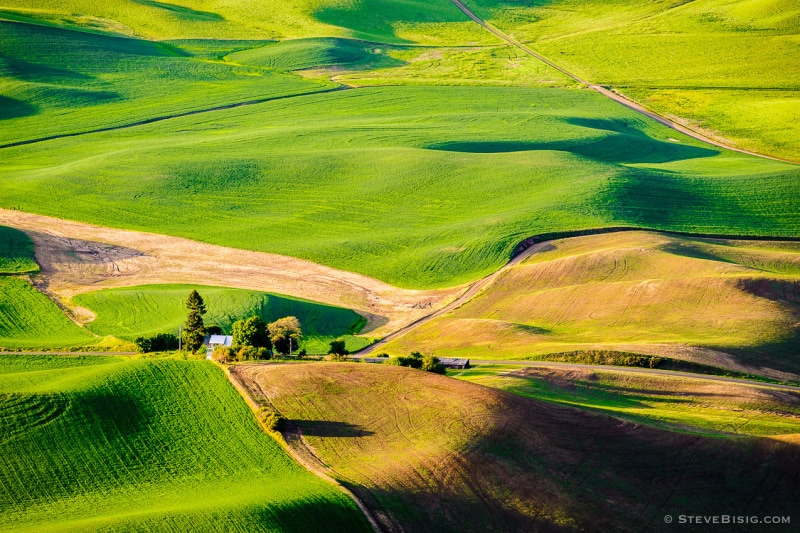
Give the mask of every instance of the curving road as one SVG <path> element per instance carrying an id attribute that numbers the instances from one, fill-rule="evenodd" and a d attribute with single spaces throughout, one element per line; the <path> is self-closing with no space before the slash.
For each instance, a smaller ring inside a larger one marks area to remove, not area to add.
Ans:
<path id="1" fill-rule="evenodd" d="M 706 143 L 725 149 L 762 158 L 785 162 L 791 161 L 770 156 L 738 148 L 708 137 L 645 108 L 633 101 L 602 86 L 587 81 L 553 62 L 522 43 L 516 40 L 477 16 L 459 0 L 450 0 L 454 5 L 475 22 L 504 41 L 553 68 L 577 82 L 625 106 L 658 122 L 674 130 Z"/>
<path id="2" fill-rule="evenodd" d="M 471 299 L 476 295 L 485 287 L 495 280 L 498 276 L 507 270 L 523 261 L 546 245 L 550 241 L 544 241 L 535 244 L 525 249 L 516 255 L 508 262 L 498 270 L 475 282 L 467 288 L 467 290 L 449 304 L 428 315 L 418 319 L 386 336 L 380 340 L 364 348 L 356 353 L 360 356 L 373 352 L 378 348 L 385 345 L 392 340 L 405 334 L 409 331 L 440 316 L 456 309 Z"/>

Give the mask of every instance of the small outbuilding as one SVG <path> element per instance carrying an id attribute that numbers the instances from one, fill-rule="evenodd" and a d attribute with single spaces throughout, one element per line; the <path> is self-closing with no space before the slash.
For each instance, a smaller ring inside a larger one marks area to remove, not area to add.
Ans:
<path id="1" fill-rule="evenodd" d="M 466 369 L 470 368 L 470 360 L 461 358 L 439 358 L 440 363 L 446 368 L 455 369 Z"/>
<path id="2" fill-rule="evenodd" d="M 204 338 L 203 344 L 207 346 L 207 359 L 211 359 L 214 350 L 219 346 L 228 347 L 232 347 L 232 336 L 218 335 L 209 335 Z"/>

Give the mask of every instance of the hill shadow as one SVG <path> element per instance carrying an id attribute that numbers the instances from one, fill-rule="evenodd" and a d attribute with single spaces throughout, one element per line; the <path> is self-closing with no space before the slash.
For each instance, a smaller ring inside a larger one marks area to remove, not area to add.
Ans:
<path id="1" fill-rule="evenodd" d="M 270 524 L 270 530 L 281 531 L 315 532 L 336 531 L 355 533 L 361 531 L 368 533 L 373 531 L 363 514 L 346 498 L 333 499 L 316 497 L 304 499 L 288 499 L 278 504 L 272 501 L 263 503 L 249 509 L 247 513 L 253 517 L 252 523 L 261 525 Z M 181 528 L 186 523 L 179 523 L 177 530 Z"/>
<path id="2" fill-rule="evenodd" d="M 19 118 L 36 115 L 40 112 L 39 108 L 36 106 L 24 101 L 0 95 L 0 120 L 5 120 L 15 118 Z"/>
<path id="3" fill-rule="evenodd" d="M 654 164 L 709 157 L 720 154 L 719 150 L 657 140 L 651 137 L 625 120 L 617 119 L 593 119 L 578 117 L 569 117 L 563 120 L 570 125 L 605 133 L 604 137 L 582 137 L 558 141 L 542 142 L 514 141 L 451 141 L 433 144 L 425 147 L 434 150 L 475 153 L 503 153 L 527 151 L 560 151 L 607 163 L 647 163 Z"/>
<path id="4" fill-rule="evenodd" d="M 705 233 L 718 232 L 720 227 L 729 231 L 737 231 L 732 228 L 757 227 L 764 222 L 729 195 L 723 196 L 718 191 L 718 184 L 710 179 L 697 178 L 666 171 L 627 167 L 608 179 L 604 187 L 598 194 L 596 205 L 608 212 L 615 224 L 655 229 L 695 231 L 699 226 Z"/>
<path id="5" fill-rule="evenodd" d="M 160 9 L 168 11 L 174 14 L 179 18 L 185 20 L 205 22 L 218 22 L 226 20 L 221 15 L 211 12 L 196 10 L 188 7 L 167 3 L 160 2 L 153 0 L 133 0 L 137 3 L 146 6 Z"/>
<path id="6" fill-rule="evenodd" d="M 31 62 L 17 58 L 4 58 L 3 62 L 5 65 L 3 69 L 7 75 L 11 76 L 24 81 L 49 82 L 51 83 L 60 81 L 93 80 L 93 77 L 76 71 L 58 68 L 46 65 Z"/>
<path id="7" fill-rule="evenodd" d="M 361 437 L 374 435 L 374 432 L 365 429 L 361 427 L 347 422 L 325 421 L 299 420 L 292 420 L 292 422 L 298 426 L 304 436 L 323 437 Z"/>
<path id="8" fill-rule="evenodd" d="M 791 279 L 753 279 L 743 278 L 738 281 L 737 287 L 741 290 L 758 297 L 768 299 L 781 307 L 791 318 L 787 322 L 785 331 L 771 340 L 750 346 L 715 348 L 734 356 L 738 362 L 758 368 L 764 367 L 784 372 L 800 374 L 800 281 Z"/>
<path id="9" fill-rule="evenodd" d="M 438 23 L 461 22 L 468 20 L 456 7 L 448 2 L 441 3 L 422 0 L 361 0 L 357 2 L 348 2 L 344 5 L 318 8 L 313 14 L 316 19 L 323 23 L 351 30 L 354 38 L 382 42 L 389 42 L 401 44 L 411 42 L 397 36 L 396 30 L 397 26 L 410 26 L 421 23 Z"/>
<path id="10" fill-rule="evenodd" d="M 446 142 L 427 146 L 428 149 L 446 151 L 474 153 L 504 153 L 528 151 L 558 151 L 570 153 L 594 160 L 610 163 L 662 163 L 716 156 L 718 151 L 699 147 L 670 143 L 653 139 L 643 134 L 637 135 L 614 133 L 598 140 L 574 139 L 561 141 L 547 142 L 503 141 L 460 141 Z"/>
<path id="11" fill-rule="evenodd" d="M 731 264 L 736 264 L 736 263 L 724 257 L 714 254 L 703 249 L 699 246 L 687 243 L 677 242 L 671 242 L 658 246 L 658 249 L 671 254 L 688 258 L 706 260 Z"/>
<path id="12" fill-rule="evenodd" d="M 72 399 L 72 407 L 84 420 L 83 424 L 92 431 L 102 435 L 109 440 L 121 439 L 147 429 L 151 414 L 147 412 L 135 397 L 125 394 L 112 394 L 89 392 L 77 396 Z"/>

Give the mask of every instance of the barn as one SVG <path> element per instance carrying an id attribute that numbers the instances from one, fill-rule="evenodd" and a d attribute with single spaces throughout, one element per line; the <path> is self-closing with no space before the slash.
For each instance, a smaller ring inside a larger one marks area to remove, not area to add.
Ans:
<path id="1" fill-rule="evenodd" d="M 470 360 L 461 358 L 439 358 L 440 363 L 447 368 L 456 369 L 466 369 L 470 368 Z"/>
<path id="2" fill-rule="evenodd" d="M 228 347 L 232 347 L 232 336 L 218 335 L 209 335 L 204 338 L 203 344 L 207 346 L 207 359 L 211 359 L 214 349 L 220 346 Z"/>

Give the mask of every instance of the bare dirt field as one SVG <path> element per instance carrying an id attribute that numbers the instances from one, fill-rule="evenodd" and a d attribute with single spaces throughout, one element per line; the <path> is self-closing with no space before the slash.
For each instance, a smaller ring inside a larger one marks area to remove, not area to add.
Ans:
<path id="1" fill-rule="evenodd" d="M 243 384 L 258 404 L 271 404 L 298 428 L 302 441 L 289 444 L 311 450 L 332 476 L 358 495 L 387 531 L 659 531 L 665 529 L 664 514 L 720 514 L 726 509 L 740 509 L 742 514 L 788 514 L 800 489 L 800 457 L 793 437 L 713 437 L 661 429 L 525 397 L 429 373 L 393 366 L 344 363 L 318 363 L 299 365 L 242 365 L 231 368 L 232 376 Z"/>
<path id="2" fill-rule="evenodd" d="M 431 291 L 416 291 L 397 288 L 372 278 L 281 255 L 247 251 L 202 243 L 181 238 L 102 227 L 16 211 L 0 209 L 0 224 L 22 230 L 33 239 L 42 273 L 35 280 L 38 287 L 70 307 L 79 321 L 90 321 L 93 317 L 89 311 L 71 305 L 69 299 L 76 294 L 107 288 L 163 283 L 185 283 L 214 285 L 272 292 L 354 309 L 368 318 L 368 324 L 362 332 L 375 336 L 382 336 L 415 320 L 446 304 L 464 291 L 463 287 Z"/>

